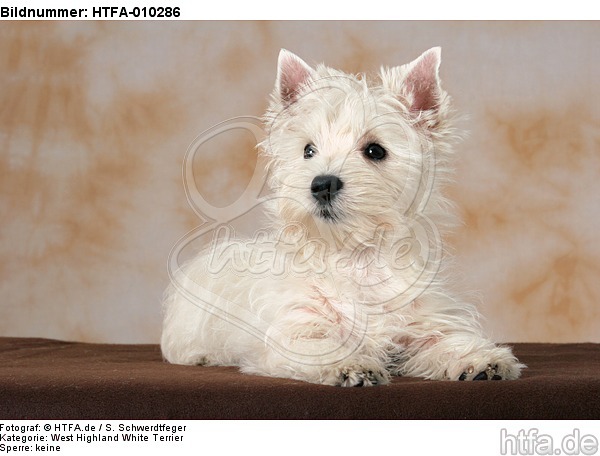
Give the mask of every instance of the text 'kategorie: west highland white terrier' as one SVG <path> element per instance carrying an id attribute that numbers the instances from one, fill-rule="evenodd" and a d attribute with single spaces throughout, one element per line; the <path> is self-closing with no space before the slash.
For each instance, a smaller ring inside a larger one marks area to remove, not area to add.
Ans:
<path id="1" fill-rule="evenodd" d="M 438 233 L 449 225 L 449 204 L 440 191 L 449 178 L 452 138 L 450 99 L 439 83 L 440 48 L 432 48 L 407 65 L 382 69 L 377 78 L 348 74 L 320 65 L 314 68 L 284 49 L 279 56 L 276 84 L 264 121 L 267 135 L 259 150 L 268 161 L 269 184 L 274 196 L 269 199 L 270 229 L 253 242 L 234 244 L 243 254 L 232 258 L 232 240 L 217 240 L 177 272 L 175 281 L 166 292 L 161 346 L 165 360 L 176 364 L 235 365 L 246 373 L 289 378 L 330 385 L 367 386 L 386 384 L 392 375 L 422 377 L 435 380 L 494 380 L 519 378 L 522 366 L 508 347 L 495 345 L 481 332 L 476 309 L 449 292 L 450 279 L 442 266 L 446 260 Z M 257 263 L 278 265 L 277 271 L 252 272 Z"/>

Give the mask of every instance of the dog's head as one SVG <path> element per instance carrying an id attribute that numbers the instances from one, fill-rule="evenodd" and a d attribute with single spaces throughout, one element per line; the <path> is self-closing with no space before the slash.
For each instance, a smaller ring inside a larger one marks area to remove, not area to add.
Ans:
<path id="1" fill-rule="evenodd" d="M 450 104 L 448 95 L 441 87 L 438 73 L 440 62 L 440 48 L 432 48 L 410 63 L 399 67 L 383 68 L 373 81 L 361 75 L 351 75 L 320 65 L 313 69 L 297 56 L 285 50 L 279 54 L 277 79 L 270 106 L 265 118 L 268 134 L 261 148 L 270 161 L 270 183 L 277 196 L 276 212 L 283 222 L 304 222 L 309 218 L 320 224 L 350 232 L 371 232 L 383 224 L 395 226 L 404 218 L 421 211 L 437 197 L 435 183 L 439 176 L 435 171 L 447 167 L 443 154 L 449 133 Z"/>

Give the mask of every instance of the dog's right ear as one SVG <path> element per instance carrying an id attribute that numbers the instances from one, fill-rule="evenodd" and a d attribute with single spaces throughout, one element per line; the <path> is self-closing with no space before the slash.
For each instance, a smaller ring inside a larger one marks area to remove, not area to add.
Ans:
<path id="1" fill-rule="evenodd" d="M 316 76 L 316 72 L 300 58 L 294 54 L 284 49 L 281 49 L 278 60 L 278 67 L 276 85 L 276 93 L 279 97 L 282 103 L 286 106 L 294 102 L 298 97 L 300 90 Z"/>

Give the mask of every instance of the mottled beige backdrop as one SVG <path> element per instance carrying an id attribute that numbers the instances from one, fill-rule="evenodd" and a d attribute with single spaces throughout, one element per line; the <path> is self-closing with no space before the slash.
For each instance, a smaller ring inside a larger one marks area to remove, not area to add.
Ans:
<path id="1" fill-rule="evenodd" d="M 465 223 L 450 240 L 466 287 L 479 293 L 486 326 L 499 341 L 600 341 L 600 62 L 600 23 L 523 22 L 118 22 L 0 22 L 0 336 L 37 336 L 86 341 L 157 342 L 160 331 L 160 296 L 168 281 L 166 267 L 168 254 L 175 241 L 200 221 L 187 204 L 181 178 L 181 165 L 186 149 L 195 136 L 216 123 L 235 116 L 261 114 L 274 81 L 278 50 L 283 46 L 313 63 L 322 61 L 350 72 L 375 71 L 379 66 L 406 63 L 433 45 L 443 46 L 442 79 L 464 117 L 460 126 L 471 131 L 461 145 L 453 194 Z M 255 161 L 251 138 L 239 133 L 222 138 L 210 152 L 194 163 L 197 184 L 212 202 L 222 205 L 234 200 L 252 174 Z"/>

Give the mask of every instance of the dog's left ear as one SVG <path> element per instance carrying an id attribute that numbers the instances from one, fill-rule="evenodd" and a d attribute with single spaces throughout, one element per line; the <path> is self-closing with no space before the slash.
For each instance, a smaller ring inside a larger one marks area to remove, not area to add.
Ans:
<path id="1" fill-rule="evenodd" d="M 399 97 L 405 101 L 410 112 L 416 119 L 425 123 L 427 127 L 433 128 L 449 110 L 449 99 L 446 92 L 442 89 L 439 76 L 439 69 L 441 61 L 441 47 L 433 47 L 412 62 L 402 66 L 389 69 L 382 69 L 382 78 L 383 84 Z"/>
<path id="2" fill-rule="evenodd" d="M 276 94 L 284 105 L 288 105 L 296 101 L 303 86 L 307 85 L 315 77 L 316 72 L 300 58 L 294 54 L 284 49 L 281 49 L 278 60 L 278 67 L 276 84 L 275 88 Z"/>

